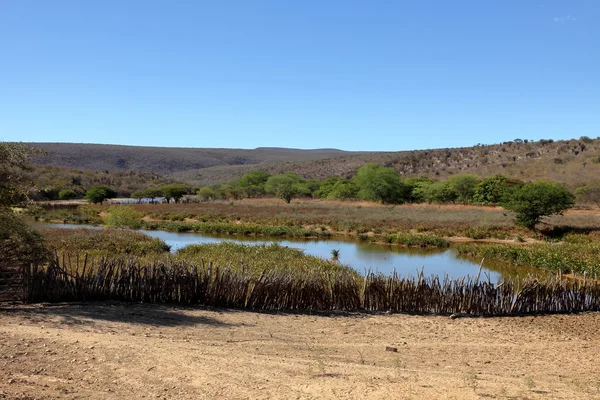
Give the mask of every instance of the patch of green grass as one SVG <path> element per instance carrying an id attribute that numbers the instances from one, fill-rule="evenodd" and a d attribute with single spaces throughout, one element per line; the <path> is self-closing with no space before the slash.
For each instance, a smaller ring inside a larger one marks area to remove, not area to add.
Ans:
<path id="1" fill-rule="evenodd" d="M 253 275 L 258 276 L 264 271 L 268 272 L 272 270 L 285 271 L 297 276 L 302 276 L 308 273 L 348 273 L 358 276 L 357 272 L 348 267 L 336 262 L 305 254 L 300 250 L 275 244 L 265 245 L 248 245 L 226 242 L 215 244 L 200 244 L 187 246 L 177 251 L 175 258 L 192 262 L 203 263 L 212 262 L 214 266 L 218 266 L 222 268 L 243 269 L 249 272 Z"/>
<path id="2" fill-rule="evenodd" d="M 150 255 L 165 254 L 169 252 L 170 248 L 164 241 L 136 232 L 122 230 L 108 229 L 97 230 L 93 229 L 73 229 L 47 228 L 42 231 L 48 248 L 55 252 L 70 254 L 109 255 L 128 255 L 143 256 Z"/>
<path id="3" fill-rule="evenodd" d="M 532 244 L 527 246 L 517 246 L 505 244 L 460 244 L 455 247 L 461 255 L 480 258 L 484 257 L 488 260 L 499 260 L 508 262 L 518 266 L 529 266 L 567 273 L 600 273 L 600 243 L 587 235 L 568 235 L 563 242 L 548 242 Z"/>
<path id="4" fill-rule="evenodd" d="M 387 235 L 384 240 L 389 243 L 398 244 L 409 247 L 419 247 L 423 248 L 428 247 L 433 247 L 442 248 L 449 247 L 449 242 L 445 239 L 434 235 L 426 234 L 422 234 L 399 233 L 397 234 Z"/>

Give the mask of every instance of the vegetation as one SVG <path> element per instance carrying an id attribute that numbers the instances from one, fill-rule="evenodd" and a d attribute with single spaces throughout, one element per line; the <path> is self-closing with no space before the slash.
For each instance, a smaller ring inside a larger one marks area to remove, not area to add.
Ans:
<path id="1" fill-rule="evenodd" d="M 391 152 L 372 152 L 352 153 L 335 150 L 301 150 L 265 148 L 249 150 L 213 149 L 183 149 L 100 145 L 40 143 L 35 145 L 49 152 L 47 156 L 36 158 L 35 163 L 102 172 L 97 178 L 110 177 L 110 182 L 93 182 L 89 185 L 106 185 L 125 193 L 125 182 L 130 171 L 142 171 L 200 187 L 234 181 L 251 172 L 264 171 L 272 175 L 288 171 L 294 171 L 306 179 L 320 180 L 333 176 L 348 178 L 354 175 L 359 168 L 368 163 L 375 163 L 393 168 L 402 178 L 419 178 L 425 176 L 445 181 L 450 176 L 467 173 L 483 177 L 491 177 L 499 174 L 522 181 L 543 180 L 552 180 L 564 183 L 571 191 L 597 180 L 600 173 L 598 158 L 600 150 L 600 139 L 580 138 L 560 141 L 546 140 L 519 140 L 489 145 L 479 145 L 471 147 Z M 145 186 L 161 186 L 168 183 L 160 183 L 148 178 Z M 555 164 L 555 159 L 560 159 L 560 164 Z M 113 171 L 108 175 L 103 171 Z"/>
<path id="2" fill-rule="evenodd" d="M 558 214 L 573 206 L 574 202 L 573 195 L 561 185 L 555 183 L 545 182 L 537 182 L 533 183 L 529 183 L 515 189 L 509 197 L 505 197 L 504 208 L 515 212 L 516 216 L 515 220 L 516 224 L 532 229 L 539 223 L 542 217 Z"/>
<path id="3" fill-rule="evenodd" d="M 107 227 L 118 228 L 139 228 L 140 224 L 140 219 L 143 215 L 132 207 L 123 205 L 119 205 L 114 207 L 111 207 L 104 218 L 104 223 Z"/>
<path id="4" fill-rule="evenodd" d="M 113 190 L 105 186 L 95 186 L 87 190 L 85 197 L 85 199 L 91 203 L 96 204 L 102 204 L 105 200 L 116 197 L 117 193 Z"/>
<path id="5" fill-rule="evenodd" d="M 212 261 L 212 266 L 247 272 L 251 277 L 259 278 L 261 274 L 276 271 L 289 273 L 291 276 L 302 277 L 315 272 L 324 273 L 341 273 L 358 276 L 355 271 L 339 263 L 304 254 L 301 250 L 286 247 L 275 244 L 265 245 L 246 245 L 227 242 L 216 244 L 207 244 L 191 245 L 177 251 L 176 258 L 182 260 L 199 263 Z"/>
<path id="6" fill-rule="evenodd" d="M 167 254 L 171 248 L 161 240 L 150 237 L 141 233 L 123 230 L 105 229 L 77 229 L 45 228 L 43 232 L 48 248 L 55 252 L 62 254 L 82 257 L 86 254 L 91 255 L 110 255 L 111 257 L 119 255 L 131 255 L 142 256 Z"/>
<path id="7" fill-rule="evenodd" d="M 566 236 L 563 242 L 538 243 L 518 246 L 505 244 L 461 244 L 456 247 L 460 254 L 475 257 L 484 257 L 488 259 L 502 260 L 518 266 L 531 266 L 557 272 L 568 273 L 588 274 L 592 276 L 600 272 L 600 242 L 597 234 L 591 235 L 574 234 Z"/>
<path id="8" fill-rule="evenodd" d="M 0 142 L 0 263 L 5 263 L 9 268 L 25 264 L 41 262 L 45 260 L 48 254 L 45 247 L 43 239 L 39 233 L 26 224 L 22 218 L 14 214 L 10 207 L 25 202 L 30 183 L 25 173 L 27 168 L 26 163 L 30 156 L 38 152 L 27 146 L 19 144 Z"/>
<path id="9" fill-rule="evenodd" d="M 453 280 L 447 277 L 431 277 L 403 278 L 370 273 L 358 280 L 355 274 L 332 262 L 328 271 L 312 270 L 304 274 L 295 274 L 289 269 L 272 269 L 256 274 L 259 269 L 244 265 L 239 267 L 220 266 L 216 263 L 179 261 L 156 259 L 150 261 L 133 257 L 104 257 L 96 260 L 66 258 L 53 264 L 51 268 L 41 268 L 33 274 L 34 284 L 29 301 L 112 300 L 159 303 L 198 304 L 207 306 L 262 310 L 380 311 L 417 313 L 491 315 L 560 312 L 594 311 L 600 309 L 600 286 L 593 282 L 580 283 L 561 279 L 512 281 L 499 285 L 475 278 Z"/>
<path id="10" fill-rule="evenodd" d="M 298 197 L 299 195 L 309 193 L 307 189 L 303 185 L 304 180 L 297 174 L 293 173 L 287 173 L 285 174 L 275 175 L 268 178 L 265 183 L 265 192 L 282 199 L 289 204 L 294 197 Z"/>

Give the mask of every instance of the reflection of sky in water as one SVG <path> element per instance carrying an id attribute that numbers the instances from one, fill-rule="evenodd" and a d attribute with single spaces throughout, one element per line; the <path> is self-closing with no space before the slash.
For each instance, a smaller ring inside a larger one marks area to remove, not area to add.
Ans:
<path id="1" fill-rule="evenodd" d="M 249 244 L 264 244 L 277 243 L 283 246 L 302 249 L 305 253 L 323 258 L 330 259 L 332 249 L 340 250 L 339 262 L 355 269 L 361 273 L 370 268 L 374 272 L 391 274 L 395 268 L 397 273 L 401 276 L 416 276 L 422 267 L 425 276 L 437 275 L 442 276 L 446 275 L 456 278 L 468 275 L 473 277 L 477 275 L 479 267 L 477 263 L 467 260 L 457 258 L 452 250 L 436 250 L 408 249 L 395 246 L 387 246 L 351 241 L 329 240 L 287 240 L 273 238 L 237 237 L 228 236 L 220 237 L 194 233 L 181 233 L 160 231 L 142 230 L 141 232 L 153 237 L 163 239 L 174 251 L 191 244 L 210 243 L 216 243 L 226 241 Z M 484 273 L 488 273 L 492 282 L 499 282 L 503 280 L 503 275 L 513 275 L 514 271 L 502 270 L 502 273 L 489 269 L 485 269 L 485 263 L 481 278 L 487 279 Z M 80 225 L 56 224 L 47 224 L 52 227 L 69 228 L 103 228 Z"/>

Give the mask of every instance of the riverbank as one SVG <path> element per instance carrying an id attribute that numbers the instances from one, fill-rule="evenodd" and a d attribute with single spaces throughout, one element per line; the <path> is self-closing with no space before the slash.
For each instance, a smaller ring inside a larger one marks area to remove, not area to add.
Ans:
<path id="1" fill-rule="evenodd" d="M 446 317 L 398 315 L 340 314 L 326 316 L 279 313 L 262 313 L 115 303 L 88 303 L 84 304 L 21 306 L 0 308 L 0 397 L 38 399 L 150 399 L 274 398 L 365 399 L 396 398 L 475 399 L 479 398 L 560 399 L 600 398 L 597 361 L 600 356 L 600 340 L 595 332 L 600 324 L 600 314 L 554 315 L 532 317 L 468 318 L 451 319 Z"/>

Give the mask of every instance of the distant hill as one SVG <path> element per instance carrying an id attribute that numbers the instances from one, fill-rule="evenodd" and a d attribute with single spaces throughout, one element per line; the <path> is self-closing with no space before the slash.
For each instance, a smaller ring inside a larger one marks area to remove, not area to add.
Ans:
<path id="1" fill-rule="evenodd" d="M 151 147 L 92 144 L 62 143 L 28 143 L 31 145 L 45 150 L 47 155 L 36 159 L 35 164 L 47 164 L 63 167 L 98 171 L 115 170 L 127 171 L 131 170 L 149 172 L 166 176 L 180 171 L 195 170 L 218 166 L 243 165 L 250 165 L 262 163 L 277 163 L 293 161 L 317 160 L 327 158 L 345 156 L 359 153 L 330 149 L 305 150 L 280 148 L 236 149 L 187 148 Z"/>
<path id="2" fill-rule="evenodd" d="M 194 149 L 82 144 L 30 143 L 47 151 L 48 155 L 37 159 L 35 163 L 99 171 L 111 170 L 152 172 L 168 178 L 191 183 L 197 186 L 224 182 L 239 177 L 248 172 L 256 170 L 264 170 L 273 174 L 294 170 L 306 178 L 320 179 L 331 176 L 351 177 L 359 167 L 370 161 L 393 167 L 404 177 L 425 176 L 433 178 L 442 178 L 459 173 L 473 173 L 483 177 L 500 174 L 524 180 L 550 179 L 564 182 L 571 187 L 581 186 L 585 183 L 600 179 L 600 140 L 583 137 L 578 139 L 556 141 L 544 140 L 534 142 L 516 141 L 493 145 L 480 145 L 471 147 L 393 152 L 349 152 L 333 149 L 301 150 L 280 148 L 236 149 Z"/>

